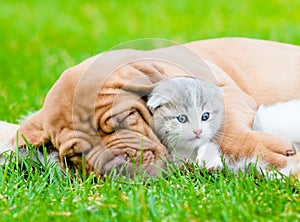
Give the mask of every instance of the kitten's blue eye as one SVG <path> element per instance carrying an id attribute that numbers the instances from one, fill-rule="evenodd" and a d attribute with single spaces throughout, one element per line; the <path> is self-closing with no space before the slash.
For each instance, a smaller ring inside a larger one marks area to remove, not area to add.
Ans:
<path id="1" fill-rule="evenodd" d="M 180 115 L 176 117 L 177 119 L 180 123 L 184 123 L 188 121 L 188 119 L 186 115 Z"/>
<path id="2" fill-rule="evenodd" d="M 209 119 L 210 115 L 210 113 L 206 112 L 202 115 L 201 120 L 203 121 L 207 121 Z"/>

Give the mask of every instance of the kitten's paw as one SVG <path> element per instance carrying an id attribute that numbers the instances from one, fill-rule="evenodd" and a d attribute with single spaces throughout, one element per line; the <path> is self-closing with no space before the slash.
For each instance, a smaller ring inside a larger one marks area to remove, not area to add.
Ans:
<path id="1" fill-rule="evenodd" d="M 196 160 L 200 167 L 204 167 L 208 169 L 219 169 L 223 168 L 223 164 L 221 160 L 221 155 L 219 151 L 219 146 L 216 144 L 212 142 L 208 142 L 201 146 L 198 150 L 197 156 Z"/>

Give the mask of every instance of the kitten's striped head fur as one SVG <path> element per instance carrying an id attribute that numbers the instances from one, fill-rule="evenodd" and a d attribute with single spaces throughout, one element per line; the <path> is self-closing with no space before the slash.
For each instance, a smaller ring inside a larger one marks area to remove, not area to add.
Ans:
<path id="1" fill-rule="evenodd" d="M 174 151 L 174 154 L 181 159 L 195 159 L 196 155 L 196 150 L 202 145 L 210 140 L 216 135 L 222 124 L 224 112 L 223 95 L 221 89 L 211 83 L 205 82 L 195 78 L 189 77 L 175 77 L 161 82 L 154 88 L 148 100 L 147 105 L 153 115 L 152 125 L 155 132 L 165 146 Z"/>

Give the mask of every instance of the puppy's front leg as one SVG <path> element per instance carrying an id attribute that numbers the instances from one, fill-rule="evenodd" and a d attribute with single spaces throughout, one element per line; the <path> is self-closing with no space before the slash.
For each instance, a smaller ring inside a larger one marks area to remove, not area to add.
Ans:
<path id="1" fill-rule="evenodd" d="M 254 99 L 249 95 L 240 89 L 232 79 L 221 69 L 215 66 L 211 66 L 212 70 L 215 72 L 218 84 L 222 89 L 224 93 L 224 98 L 225 112 L 223 128 L 220 134 L 215 138 L 220 145 L 221 151 L 224 154 L 231 157 L 236 160 L 247 157 L 256 157 L 279 168 L 285 167 L 290 155 L 294 153 L 294 151 L 290 143 L 287 141 L 274 136 L 259 132 L 254 131 L 251 129 L 255 113 L 257 109 L 257 105 Z"/>
<path id="2" fill-rule="evenodd" d="M 253 131 L 249 129 L 236 129 L 225 135 L 221 143 L 221 148 L 222 152 L 227 156 L 231 157 L 232 159 L 239 160 L 239 159 L 253 157 L 263 161 L 264 162 L 272 164 L 280 169 L 286 166 L 291 154 L 293 154 L 293 149 L 290 143 L 287 141 L 277 137 L 259 132 Z"/>

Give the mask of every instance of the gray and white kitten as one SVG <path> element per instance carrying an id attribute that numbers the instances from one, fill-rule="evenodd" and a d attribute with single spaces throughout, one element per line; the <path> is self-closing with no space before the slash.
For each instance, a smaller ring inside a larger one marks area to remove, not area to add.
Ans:
<path id="1" fill-rule="evenodd" d="M 218 131 L 222 124 L 224 116 L 223 94 L 217 86 L 197 79 L 185 77 L 176 77 L 161 82 L 155 87 L 150 96 L 147 105 L 153 115 L 153 128 L 163 144 L 173 151 L 173 154 L 181 160 L 186 160 L 197 161 L 208 168 L 222 168 L 221 156 L 218 145 L 213 142 L 213 138 L 219 135 Z M 260 131 L 278 136 L 291 141 L 294 146 L 300 144 L 300 120 L 299 116 L 300 110 L 300 99 L 267 106 L 260 106 L 255 116 L 253 124 L 253 130 Z M 250 163 L 254 163 L 260 171 L 266 172 L 269 164 L 256 158 L 256 157 L 245 158 L 238 161 L 232 161 L 225 156 L 227 166 L 237 172 L 244 169 Z M 299 162 L 290 161 L 286 167 L 279 171 L 287 176 L 299 169 Z"/>
<path id="2" fill-rule="evenodd" d="M 153 90 L 148 99 L 147 105 L 153 115 L 152 126 L 156 134 L 164 145 L 171 150 L 173 155 L 181 160 L 195 161 L 196 159 L 200 164 L 204 164 L 208 168 L 214 168 L 222 166 L 219 149 L 213 138 L 218 135 L 218 132 L 222 125 L 223 121 L 224 112 L 223 95 L 221 89 L 215 85 L 192 77 L 174 77 L 160 82 Z"/>

